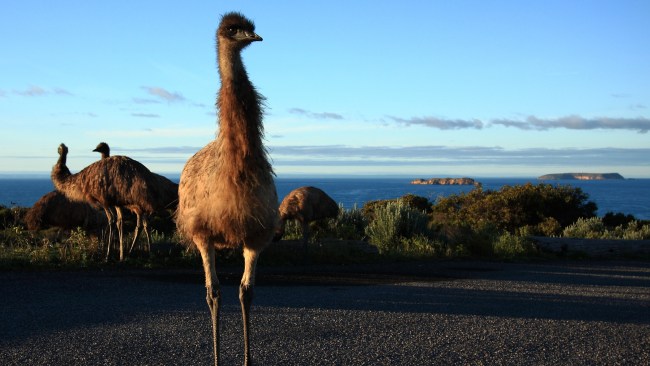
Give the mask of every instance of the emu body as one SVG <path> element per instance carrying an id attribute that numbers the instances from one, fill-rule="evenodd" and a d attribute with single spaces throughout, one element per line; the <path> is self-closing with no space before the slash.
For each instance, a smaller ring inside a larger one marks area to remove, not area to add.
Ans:
<path id="1" fill-rule="evenodd" d="M 52 170 L 51 177 L 56 189 L 72 201 L 86 202 L 96 207 L 102 207 L 109 216 L 111 207 L 124 207 L 141 214 L 149 214 L 172 205 L 177 199 L 177 192 L 176 185 L 170 181 L 166 182 L 160 179 L 139 162 L 124 156 L 112 156 L 98 161 L 88 166 L 76 174 L 72 174 L 66 164 L 68 149 L 64 144 L 60 144 L 58 151 L 60 156 Z M 124 252 L 123 243 L 120 243 L 120 260 L 123 260 Z M 118 219 L 121 214 L 118 210 Z"/>
<path id="2" fill-rule="evenodd" d="M 149 171 L 151 182 L 161 194 L 163 198 L 155 202 L 153 206 L 157 207 L 155 211 L 159 211 L 166 209 L 176 209 L 178 201 L 178 185 L 165 177 Z M 148 227 L 149 221 L 149 217 L 154 211 L 150 211 L 147 206 L 135 203 L 125 208 L 128 209 L 136 215 L 136 224 L 132 242 L 128 253 L 132 251 L 138 239 L 140 232 L 140 228 L 144 226 L 144 230 L 147 242 L 147 250 L 150 250 L 150 235 Z M 101 160 L 110 158 L 110 148 L 108 144 L 104 142 L 100 142 L 93 151 L 101 154 Z M 122 238 L 123 234 L 122 225 L 122 212 L 120 206 L 114 206 L 117 217 L 117 224 L 121 247 L 122 247 Z"/>
<path id="3" fill-rule="evenodd" d="M 275 236 L 276 241 L 280 239 L 284 233 L 285 226 L 287 221 L 292 219 L 298 221 L 301 225 L 303 237 L 303 244 L 306 250 L 310 235 L 309 224 L 314 221 L 329 218 L 336 218 L 339 212 L 339 206 L 332 198 L 319 188 L 308 186 L 296 188 L 286 195 L 280 205 L 279 210 L 281 225 Z"/>
<path id="4" fill-rule="evenodd" d="M 202 256 L 207 294 L 207 301 L 211 314 L 215 366 L 219 361 L 219 330 L 220 292 L 215 263 L 215 248 L 243 247 L 245 266 L 239 292 L 244 328 L 244 365 L 250 365 L 249 329 L 250 325 L 249 313 L 253 295 L 256 263 L 259 255 L 271 240 L 278 222 L 277 198 L 272 169 L 262 142 L 263 129 L 262 120 L 262 97 L 257 92 L 248 77 L 241 58 L 241 50 L 253 42 L 263 40 L 255 33 L 253 23 L 237 12 L 224 15 L 216 32 L 218 65 L 221 84 L 217 101 L 219 130 L 217 138 L 211 142 L 189 159 L 182 172 L 179 189 L 179 204 L 177 214 L 177 227 L 182 236 L 195 244 Z"/>

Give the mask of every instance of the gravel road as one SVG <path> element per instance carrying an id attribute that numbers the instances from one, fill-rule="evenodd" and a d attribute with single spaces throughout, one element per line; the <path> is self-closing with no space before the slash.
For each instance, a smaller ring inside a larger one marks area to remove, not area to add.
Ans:
<path id="1" fill-rule="evenodd" d="M 437 262 L 297 268 L 266 268 L 260 265 L 252 313 L 252 359 L 258 365 L 650 365 L 650 263 L 625 261 L 582 261 L 527 263 L 441 261 Z M 211 333 L 201 270 L 191 270 L 120 270 L 0 272 L 0 365 L 211 365 Z M 223 311 L 222 316 L 222 355 L 224 365 L 242 364 L 241 322 L 237 291 L 237 269 L 222 272 Z"/>

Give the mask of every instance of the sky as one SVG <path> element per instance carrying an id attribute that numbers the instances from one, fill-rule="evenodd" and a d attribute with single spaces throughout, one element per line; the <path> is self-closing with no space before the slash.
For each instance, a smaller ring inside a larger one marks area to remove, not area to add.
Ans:
<path id="1" fill-rule="evenodd" d="M 48 173 L 57 160 L 57 146 L 63 142 L 69 147 L 68 166 L 75 173 L 100 157 L 91 151 L 101 140 L 110 144 L 113 155 L 128 155 L 160 174 L 179 175 L 186 161 L 219 133 L 214 103 L 220 84 L 216 63 L 215 32 L 222 14 L 237 10 L 253 20 L 263 41 L 251 44 L 242 54 L 251 81 L 265 98 L 265 142 L 277 176 L 409 176 L 416 178 L 451 176 L 488 177 L 529 177 L 562 172 L 617 172 L 628 178 L 650 178 L 650 2 L 646 0 L 444 1 L 401 0 L 253 1 L 45 1 L 25 0 L 3 2 L 0 20 L 0 173 Z"/>

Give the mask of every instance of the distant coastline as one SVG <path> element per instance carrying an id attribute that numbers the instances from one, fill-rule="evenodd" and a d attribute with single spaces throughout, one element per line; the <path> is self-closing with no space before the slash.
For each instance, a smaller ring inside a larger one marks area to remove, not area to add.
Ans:
<path id="1" fill-rule="evenodd" d="M 422 185 L 469 185 L 480 186 L 480 183 L 471 178 L 464 177 L 462 178 L 444 178 L 416 179 L 410 182 L 411 184 Z"/>
<path id="2" fill-rule="evenodd" d="M 619 180 L 626 179 L 618 173 L 557 173 L 555 174 L 549 174 L 538 177 L 539 180 Z"/>

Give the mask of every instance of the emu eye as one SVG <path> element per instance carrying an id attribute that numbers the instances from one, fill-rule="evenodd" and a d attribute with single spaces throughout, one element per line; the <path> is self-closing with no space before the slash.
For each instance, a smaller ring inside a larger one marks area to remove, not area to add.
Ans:
<path id="1" fill-rule="evenodd" d="M 230 35 L 234 35 L 237 31 L 237 29 L 238 28 L 230 26 L 232 27 L 227 28 L 227 30 Z"/>

